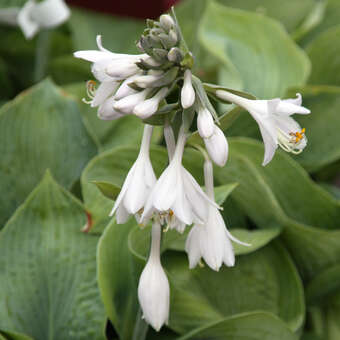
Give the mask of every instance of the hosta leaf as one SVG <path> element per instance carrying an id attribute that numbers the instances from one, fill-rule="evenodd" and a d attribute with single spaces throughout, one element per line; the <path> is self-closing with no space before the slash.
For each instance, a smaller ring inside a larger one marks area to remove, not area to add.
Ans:
<path id="1" fill-rule="evenodd" d="M 25 335 L 14 332 L 7 331 L 3 330 L 0 330 L 0 340 L 31 340 L 33 339 Z"/>
<path id="2" fill-rule="evenodd" d="M 337 228 L 340 215 L 340 207 L 338 202 L 325 191 L 311 180 L 303 169 L 287 155 L 279 151 L 268 166 L 262 168 L 263 150 L 262 144 L 245 138 L 229 139 L 230 149 L 230 156 L 227 167 L 220 169 L 216 169 L 216 176 L 221 183 L 236 181 L 240 184 L 233 192 L 232 196 L 240 206 L 255 223 L 264 228 L 279 224 L 284 227 L 283 236 L 299 267 L 305 277 L 312 277 L 320 271 L 338 262 L 340 258 L 339 244 L 340 240 L 340 232 Z"/>
<path id="3" fill-rule="evenodd" d="M 0 6 L 0 8 L 20 8 L 28 1 L 26 0 L 2 0 Z"/>
<path id="4" fill-rule="evenodd" d="M 297 2 L 293 0 L 282 1 L 278 0 L 239 0 L 236 2 L 232 0 L 216 0 L 220 3 L 232 7 L 250 11 L 254 11 L 275 19 L 281 22 L 285 26 L 287 30 L 291 32 L 295 30 L 300 24 L 303 20 L 313 9 L 315 2 L 312 0 L 302 0 Z"/>
<path id="5" fill-rule="evenodd" d="M 97 268 L 98 266 L 98 282 L 103 303 L 105 307 L 106 313 L 113 324 L 121 339 L 127 340 L 132 339 L 134 325 L 136 321 L 138 309 L 137 292 L 137 277 L 136 268 L 133 262 L 132 254 L 128 250 L 127 238 L 131 229 L 136 224 L 132 218 L 126 225 L 119 225 L 112 221 L 108 225 L 100 240 L 98 247 Z"/>
<path id="6" fill-rule="evenodd" d="M 80 229 L 85 222 L 86 216 L 82 205 L 52 179 L 48 172 L 42 181 L 29 196 L 25 202 L 16 212 L 6 225 L 0 236 L 0 328 L 13 329 L 33 337 L 35 340 L 58 339 L 104 339 L 102 334 L 104 315 L 95 278 L 96 274 L 95 260 L 98 237 L 82 233 Z"/>
<path id="7" fill-rule="evenodd" d="M 221 85 L 231 88 L 243 90 L 261 98 L 268 98 L 282 95 L 289 86 L 303 84 L 308 76 L 310 65 L 305 53 L 297 47 L 280 25 L 276 22 L 262 15 L 225 7 L 213 1 L 209 1 L 199 30 L 200 41 L 208 51 L 223 63 L 223 74 L 220 80 Z"/>
<path id="8" fill-rule="evenodd" d="M 340 45 L 339 41 L 340 37 L 340 25 L 337 25 L 320 34 L 308 47 L 307 51 L 312 63 L 312 71 L 307 83 L 318 85 L 323 85 L 321 84 L 340 86 Z"/>
<path id="9" fill-rule="evenodd" d="M 297 336 L 292 333 L 283 321 L 271 313 L 259 312 L 248 313 L 238 314 L 232 317 L 198 328 L 187 334 L 177 339 L 178 340 L 200 339 L 201 340 L 223 340 L 227 339 L 232 340 L 262 340 L 266 339 L 285 340 L 297 340 Z"/>
<path id="10" fill-rule="evenodd" d="M 295 115 L 294 118 L 306 129 L 306 133 L 308 140 L 308 144 L 303 153 L 294 158 L 309 171 L 316 171 L 323 167 L 340 159 L 340 150 L 337 146 L 339 145 L 340 141 L 339 131 L 340 127 L 340 117 L 338 113 L 338 109 L 340 104 L 340 87 L 324 86 L 310 86 L 299 89 L 294 89 L 288 92 L 289 97 L 294 96 L 296 92 L 301 92 L 303 99 L 303 105 L 310 109 L 312 113 L 309 115 Z"/>
<path id="11" fill-rule="evenodd" d="M 0 151 L 2 156 L 0 162 L 0 186 L 5 194 L 0 197 L 0 228 L 17 207 L 21 203 L 40 180 L 48 167 L 58 181 L 65 187 L 70 187 L 80 176 L 81 171 L 89 160 L 96 152 L 96 148 L 84 126 L 76 102 L 58 88 L 49 80 L 46 80 L 24 92 L 12 101 L 1 107 L 0 112 Z"/>
<path id="12" fill-rule="evenodd" d="M 273 243 L 253 253 L 237 258 L 235 267 L 231 268 L 223 266 L 218 273 L 207 267 L 188 270 L 188 262 L 184 254 L 177 252 L 166 253 L 162 260 L 167 271 L 171 286 L 171 296 L 170 327 L 179 333 L 187 332 L 212 322 L 220 321 L 225 318 L 240 313 L 262 310 L 276 314 L 286 321 L 290 329 L 295 331 L 301 327 L 304 317 L 304 305 L 302 285 L 294 265 L 285 249 L 277 243 Z"/>

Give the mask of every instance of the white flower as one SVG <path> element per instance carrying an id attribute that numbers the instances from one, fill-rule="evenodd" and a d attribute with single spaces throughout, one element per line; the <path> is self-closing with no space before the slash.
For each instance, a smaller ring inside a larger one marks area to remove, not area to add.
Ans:
<path id="1" fill-rule="evenodd" d="M 115 120 L 120 118 L 124 116 L 125 115 L 120 112 L 116 111 L 113 107 L 115 103 L 115 101 L 113 97 L 111 97 L 103 102 L 99 107 L 98 110 L 98 117 L 103 120 Z"/>
<path id="2" fill-rule="evenodd" d="M 151 190 L 156 183 L 156 179 L 149 156 L 149 150 L 153 127 L 149 125 L 145 125 L 142 143 L 138 157 L 134 164 L 131 168 L 124 182 L 123 186 L 111 212 L 110 217 L 116 212 L 116 218 L 118 225 L 126 222 L 130 214 L 134 215 L 140 212 L 143 208 Z"/>
<path id="3" fill-rule="evenodd" d="M 87 94 L 90 99 L 91 100 L 87 100 L 83 99 L 84 102 L 91 105 L 91 107 L 96 107 L 101 105 L 105 102 L 107 98 L 114 94 L 119 85 L 119 82 L 111 81 L 105 81 L 100 84 L 98 88 L 95 88 L 96 84 L 96 82 L 91 80 L 87 82 Z"/>
<path id="4" fill-rule="evenodd" d="M 268 164 L 272 159 L 278 146 L 284 150 L 296 154 L 302 152 L 307 143 L 305 135 L 305 129 L 301 129 L 300 125 L 290 116 L 293 114 L 309 114 L 310 110 L 302 106 L 302 100 L 301 95 L 297 92 L 297 98 L 293 99 L 288 99 L 282 100 L 278 98 L 270 100 L 251 100 L 238 96 L 226 91 L 217 90 L 215 95 L 222 99 L 236 104 L 244 108 L 251 114 L 258 124 L 260 129 L 265 146 L 265 153 L 263 165 Z"/>
<path id="5" fill-rule="evenodd" d="M 153 90 L 151 89 L 146 89 L 144 90 L 136 93 L 123 98 L 115 102 L 114 109 L 126 114 L 132 114 L 135 107 L 140 103 L 144 102 L 147 96 Z"/>
<path id="6" fill-rule="evenodd" d="M 78 51 L 74 53 L 75 58 L 80 58 L 93 63 L 92 68 L 92 72 L 98 81 L 110 81 L 121 80 L 121 77 L 114 77 L 109 75 L 106 71 L 108 67 L 112 67 L 112 63 L 118 60 L 120 61 L 128 61 L 129 64 L 133 63 L 141 59 L 148 57 L 146 54 L 137 55 L 119 54 L 111 52 L 102 46 L 101 36 L 99 34 L 97 37 L 97 44 L 99 51 L 95 50 L 90 50 Z M 140 70 L 138 68 L 136 72 Z"/>
<path id="7" fill-rule="evenodd" d="M 231 240 L 248 247 L 249 245 L 238 240 L 231 235 L 227 229 L 220 213 L 217 208 L 211 205 L 209 207 L 208 220 L 203 224 L 195 224 L 188 235 L 185 248 L 189 258 L 189 267 L 194 268 L 198 263 L 202 257 L 210 268 L 214 270 L 218 271 L 223 263 L 228 266 L 233 266 L 235 262 L 235 258 Z M 212 164 L 210 161 L 206 161 L 204 165 L 205 183 L 207 194 L 214 201 L 213 172 Z"/>
<path id="8" fill-rule="evenodd" d="M 138 288 L 138 298 L 143 312 L 143 316 L 147 323 L 148 323 L 157 331 L 159 331 L 163 324 L 167 324 L 169 316 L 170 292 L 169 282 L 160 261 L 160 251 L 161 227 L 158 221 L 155 221 L 152 227 L 152 238 L 150 254 L 146 265 L 140 277 Z"/>
<path id="9" fill-rule="evenodd" d="M 128 84 L 133 82 L 138 76 L 139 78 L 140 73 L 138 73 L 134 75 L 130 77 L 129 77 L 122 82 L 114 96 L 115 100 L 117 100 L 117 101 L 123 98 L 133 94 L 135 94 L 139 91 L 132 89 Z"/>
<path id="10" fill-rule="evenodd" d="M 228 157 L 228 151 L 229 149 L 227 140 L 223 132 L 215 125 L 213 134 L 208 138 L 203 139 L 207 150 L 209 155 L 214 162 L 216 164 L 222 167 L 225 165 Z"/>
<path id="11" fill-rule="evenodd" d="M 182 158 L 186 137 L 182 127 L 180 131 L 174 156 L 169 165 L 162 174 L 151 192 L 144 209 L 141 221 L 144 222 L 150 218 L 155 211 L 162 216 L 166 216 L 166 214 L 174 215 L 180 222 L 189 225 L 195 222 L 199 222 L 203 223 L 207 219 L 208 211 L 208 206 L 212 204 L 218 207 L 215 203 L 208 198 L 191 174 L 182 166 Z"/>
<path id="12" fill-rule="evenodd" d="M 14 24 L 14 16 L 15 10 L 17 11 L 17 15 L 15 17 L 17 23 L 23 32 L 26 38 L 29 39 L 33 38 L 38 31 L 43 28 L 50 28 L 55 27 L 62 24 L 68 19 L 70 15 L 70 11 L 69 9 L 63 0 L 47 0 L 40 2 L 33 0 L 28 0 L 25 4 L 21 9 L 14 9 L 14 7 L 11 11 L 7 11 L 7 15 L 10 17 L 8 21 L 10 24 Z"/>
<path id="13" fill-rule="evenodd" d="M 184 81 L 181 92 L 181 103 L 183 108 L 185 109 L 190 107 L 194 104 L 195 98 L 195 93 L 194 89 L 192 85 L 192 76 L 191 71 L 187 69 L 184 74 Z"/>
<path id="14" fill-rule="evenodd" d="M 159 70 L 160 71 L 156 70 L 155 71 L 151 70 L 147 75 L 141 75 L 135 78 L 134 82 L 137 86 L 141 88 L 145 88 L 152 87 L 152 84 L 156 81 L 160 79 L 164 74 L 164 72 Z"/>
<path id="15" fill-rule="evenodd" d="M 116 79 L 124 79 L 131 76 L 135 74 L 140 70 L 136 63 L 140 60 L 140 56 L 135 58 L 123 58 L 112 60 L 107 66 L 105 70 L 106 73 L 110 76 Z"/>
<path id="16" fill-rule="evenodd" d="M 200 106 L 198 111 L 197 124 L 198 131 L 201 137 L 203 138 L 207 138 L 211 137 L 214 132 L 215 127 L 213 119 L 211 114 L 208 109 L 202 106 Z"/>
<path id="17" fill-rule="evenodd" d="M 145 119 L 149 117 L 155 113 L 158 109 L 160 102 L 164 99 L 168 92 L 168 87 L 164 87 L 158 91 L 157 94 L 150 98 L 140 103 L 134 107 L 133 112 L 134 114 L 142 119 Z"/>

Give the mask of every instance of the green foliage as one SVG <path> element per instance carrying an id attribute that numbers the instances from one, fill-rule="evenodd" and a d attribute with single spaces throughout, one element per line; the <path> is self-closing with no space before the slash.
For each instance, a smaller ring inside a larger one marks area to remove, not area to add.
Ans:
<path id="1" fill-rule="evenodd" d="M 86 219 L 84 209 L 80 203 L 53 180 L 48 171 L 41 182 L 20 207 L 6 225 L 0 236 L 0 280 L 1 284 L 0 295 L 0 327 L 11 329 L 30 335 L 36 340 L 57 339 L 102 339 L 103 319 L 104 315 L 95 278 L 96 268 L 95 264 L 96 248 L 98 237 L 84 234 L 80 230 Z"/>
<path id="2" fill-rule="evenodd" d="M 19 95 L 12 101 L 0 108 L 0 140 L 1 160 L 0 167 L 1 175 L 0 180 L 2 191 L 7 193 L 0 197 L 0 226 L 2 227 L 6 221 L 41 179 L 46 169 L 50 169 L 57 180 L 66 188 L 70 188 L 79 177 L 82 170 L 86 164 L 96 153 L 96 148 L 84 126 L 76 102 L 49 80 L 45 81 Z"/>
<path id="3" fill-rule="evenodd" d="M 39 38 L 27 42 L 18 28 L 0 26 L 0 230 L 0 340 L 59 340 L 104 339 L 104 324 L 109 318 L 115 330 L 114 340 L 299 340 L 338 340 L 340 336 L 340 197 L 338 188 L 340 165 L 339 131 L 340 81 L 340 0 L 319 1 L 315 0 L 182 0 L 176 7 L 176 14 L 186 41 L 195 58 L 193 72 L 205 83 L 215 83 L 265 99 L 302 94 L 304 106 L 311 110 L 311 115 L 293 117 L 306 129 L 308 145 L 302 154 L 293 157 L 278 150 L 271 164 L 262 168 L 264 150 L 257 125 L 248 113 L 231 105 L 217 105 L 212 93 L 210 98 L 219 118 L 219 126 L 228 137 L 229 157 L 226 167 L 214 169 L 216 201 L 223 207 L 222 215 L 233 236 L 252 245 L 247 247 L 233 243 L 236 260 L 234 268 L 223 266 L 218 273 L 203 265 L 189 271 L 185 243 L 190 227 L 181 234 L 173 230 L 164 231 L 161 248 L 163 264 L 171 284 L 171 311 L 169 325 L 156 334 L 141 318 L 137 295 L 138 279 L 149 253 L 151 225 L 141 228 L 132 218 L 124 225 L 118 225 L 108 216 L 129 170 L 137 156 L 144 125 L 140 119 L 130 115 L 118 120 L 104 121 L 97 118 L 97 110 L 81 100 L 86 97 L 85 81 L 93 78 L 89 63 L 72 57 L 76 50 L 97 49 L 96 35 L 102 35 L 104 47 L 118 53 L 140 53 L 134 44 L 145 27 L 145 22 L 72 8 L 72 16 L 65 26 L 50 31 L 45 73 L 49 78 L 34 85 L 35 61 Z M 157 178 L 168 164 L 168 157 L 162 138 L 162 127 L 155 127 L 152 140 L 151 159 Z M 203 186 L 203 156 L 190 146 L 185 152 L 183 164 Z M 203 141 L 193 129 L 187 145 L 203 145 Z M 24 0 L 1 1 L 0 8 L 22 6 Z M 174 121 L 182 121 L 180 115 L 173 114 Z M 162 122 L 165 114 L 155 118 Z"/>

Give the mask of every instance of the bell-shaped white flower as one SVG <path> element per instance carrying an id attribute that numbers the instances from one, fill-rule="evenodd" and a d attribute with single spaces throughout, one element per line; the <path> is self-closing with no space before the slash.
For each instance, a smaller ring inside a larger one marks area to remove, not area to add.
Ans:
<path id="1" fill-rule="evenodd" d="M 123 79 L 120 77 L 115 77 L 111 76 L 106 72 L 108 67 L 117 60 L 125 60 L 129 61 L 136 62 L 141 59 L 148 57 L 146 54 L 136 55 L 122 54 L 114 53 L 108 50 L 103 47 L 100 34 L 97 37 L 97 45 L 99 50 L 90 50 L 78 51 L 74 53 L 74 57 L 89 61 L 93 63 L 92 68 L 92 72 L 97 80 L 102 81 L 112 81 Z"/>
<path id="2" fill-rule="evenodd" d="M 248 247 L 249 245 L 238 240 L 230 234 L 226 227 L 223 219 L 219 211 L 214 206 L 210 205 L 209 208 L 208 218 L 206 222 L 202 224 L 195 224 L 188 235 L 185 248 L 189 258 L 189 267 L 193 268 L 197 265 L 201 258 L 214 270 L 218 271 L 223 263 L 228 266 L 233 266 L 235 262 L 235 257 L 231 240 Z M 213 172 L 212 164 L 210 161 L 206 161 L 204 165 L 205 183 L 207 194 L 214 201 Z"/>
<path id="3" fill-rule="evenodd" d="M 70 16 L 70 11 L 66 4 L 63 0 L 47 0 L 40 2 L 33 0 L 28 0 L 22 8 L 17 15 L 17 22 L 24 34 L 27 39 L 31 39 L 40 29 L 45 28 L 50 28 L 58 26 L 65 22 Z"/>
<path id="4" fill-rule="evenodd" d="M 208 138 L 203 139 L 208 153 L 214 163 L 221 167 L 223 167 L 226 163 L 228 156 L 228 151 L 229 149 L 227 140 L 223 132 L 215 125 L 213 134 Z"/>
<path id="5" fill-rule="evenodd" d="M 182 223 L 189 225 L 195 222 L 199 222 L 203 223 L 207 218 L 208 212 L 208 207 L 211 203 L 217 207 L 219 206 L 210 199 L 206 195 L 193 177 L 182 165 L 182 159 L 186 137 L 185 133 L 182 126 L 179 134 L 175 152 L 173 158 L 168 166 L 162 174 L 151 192 L 145 206 L 141 221 L 144 222 L 150 218 L 155 211 L 162 216 L 168 214 L 173 215 Z"/>
<path id="6" fill-rule="evenodd" d="M 144 102 L 146 98 L 152 90 L 153 89 L 146 89 L 144 90 L 136 93 L 123 98 L 115 102 L 114 109 L 126 114 L 132 114 L 135 107 L 140 103 Z"/>
<path id="7" fill-rule="evenodd" d="M 208 138 L 212 136 L 214 132 L 215 128 L 215 126 L 213 118 L 211 114 L 208 109 L 202 106 L 200 106 L 198 110 L 197 125 L 198 131 L 201 137 L 204 138 Z"/>
<path id="8" fill-rule="evenodd" d="M 134 107 L 133 112 L 134 114 L 142 119 L 145 119 L 153 115 L 158 109 L 160 103 L 166 96 L 168 92 L 168 87 L 164 87 L 158 91 L 157 94 L 150 98 L 140 103 Z"/>
<path id="9" fill-rule="evenodd" d="M 120 112 L 116 111 L 114 108 L 115 101 L 113 97 L 107 99 L 99 106 L 98 111 L 98 117 L 103 120 L 115 120 L 120 118 L 124 116 L 125 115 Z"/>
<path id="10" fill-rule="evenodd" d="M 169 282 L 160 261 L 160 251 L 161 227 L 158 221 L 153 222 L 152 231 L 150 254 L 146 265 L 140 277 L 138 288 L 138 297 L 143 313 L 143 318 L 157 331 L 159 331 L 163 324 L 167 324 L 169 316 L 170 292 Z"/>
<path id="11" fill-rule="evenodd" d="M 278 98 L 270 100 L 252 100 L 241 97 L 226 91 L 218 90 L 215 95 L 221 99 L 229 101 L 244 108 L 251 114 L 258 124 L 260 129 L 265 146 L 265 153 L 263 165 L 268 164 L 272 159 L 278 146 L 284 150 L 296 154 L 301 153 L 307 144 L 307 139 L 305 136 L 305 129 L 302 129 L 298 123 L 290 116 L 293 114 L 309 114 L 310 110 L 302 106 L 302 100 L 301 95 L 297 92 L 297 98 L 293 99 L 288 99 L 282 100 Z"/>
<path id="12" fill-rule="evenodd" d="M 187 69 L 184 74 L 184 82 L 181 91 L 181 103 L 183 108 L 185 109 L 190 107 L 194 104 L 195 100 L 195 92 L 192 83 L 192 76 L 191 71 Z"/>
<path id="13" fill-rule="evenodd" d="M 156 183 L 156 179 L 150 159 L 149 154 L 149 150 L 153 127 L 145 124 L 143 138 L 139 154 L 136 161 L 131 168 L 125 180 L 122 188 L 117 198 L 110 215 L 111 216 L 116 212 L 116 219 L 118 224 L 125 223 L 130 215 L 134 215 L 141 212 L 152 189 Z"/>

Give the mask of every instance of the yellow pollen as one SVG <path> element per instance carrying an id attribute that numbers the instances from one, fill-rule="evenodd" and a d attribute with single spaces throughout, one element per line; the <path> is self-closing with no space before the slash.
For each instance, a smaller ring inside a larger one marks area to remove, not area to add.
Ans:
<path id="1" fill-rule="evenodd" d="M 293 138 L 293 142 L 296 143 L 298 143 L 300 140 L 304 138 L 304 136 L 306 129 L 304 128 L 300 131 L 302 132 L 298 132 L 294 133 L 292 131 L 289 135 L 293 136 L 294 138 L 295 136 L 295 141 Z"/>
<path id="2" fill-rule="evenodd" d="M 169 212 L 169 216 L 171 217 L 175 214 L 174 213 L 171 209 Z"/>

